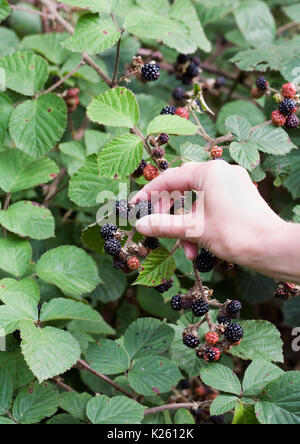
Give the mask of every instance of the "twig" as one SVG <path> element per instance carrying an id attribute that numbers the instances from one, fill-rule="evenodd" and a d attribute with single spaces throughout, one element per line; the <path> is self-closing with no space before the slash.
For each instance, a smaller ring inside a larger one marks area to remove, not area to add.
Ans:
<path id="1" fill-rule="evenodd" d="M 40 95 L 42 95 L 50 93 L 55 90 L 61 85 L 69 78 L 73 76 L 85 63 L 86 62 L 82 59 L 75 68 L 48 89 L 42 92 Z"/>
<path id="2" fill-rule="evenodd" d="M 286 31 L 294 27 L 295 27 L 299 26 L 300 28 L 300 24 L 296 22 L 289 22 L 291 23 L 286 23 L 288 24 L 281 26 L 283 27 L 279 27 L 276 34 L 278 35 L 276 36 L 279 36 Z"/>
<path id="3" fill-rule="evenodd" d="M 86 370 L 93 374 L 99 378 L 106 382 L 117 390 L 125 395 L 130 398 L 134 399 L 134 398 L 133 394 L 132 394 L 125 389 L 124 389 L 116 383 L 103 374 L 99 373 L 90 367 L 84 360 L 80 359 L 79 358 L 78 364 Z"/>
<path id="4" fill-rule="evenodd" d="M 58 188 L 61 181 L 67 172 L 67 169 L 65 168 L 61 168 L 60 172 L 58 174 L 55 179 L 50 186 L 48 192 L 44 201 L 44 204 L 47 208 L 49 205 L 51 200 L 58 192 Z"/>
<path id="5" fill-rule="evenodd" d="M 144 415 L 154 414 L 168 410 L 177 410 L 182 408 L 189 409 L 194 409 L 196 408 L 209 406 L 212 402 L 213 401 L 206 401 L 202 402 L 198 402 L 200 403 L 195 402 L 185 403 L 177 403 L 160 406 L 147 409 L 144 411 Z"/>
<path id="6" fill-rule="evenodd" d="M 174 254 L 181 245 L 181 241 L 182 240 L 178 239 L 175 244 L 173 248 L 170 253 L 170 256 L 173 256 Z"/>
<path id="7" fill-rule="evenodd" d="M 206 132 L 200 121 L 198 117 L 192 108 L 190 108 L 190 110 L 199 128 L 199 135 L 203 138 L 209 143 L 211 143 L 213 140 Z"/>
<path id="8" fill-rule="evenodd" d="M 5 200 L 3 209 L 6 210 L 8 209 L 10 203 L 11 197 L 11 193 L 7 193 Z"/>
<path id="9" fill-rule="evenodd" d="M 23 11 L 27 13 L 30 13 L 35 14 L 48 19 L 53 19 L 53 16 L 49 14 L 33 9 L 26 8 L 21 6 L 15 5 L 10 4 L 10 8 L 13 10 L 18 10 Z"/>
<path id="10" fill-rule="evenodd" d="M 120 56 L 121 38 L 120 36 L 120 38 L 118 41 L 116 52 L 115 64 L 114 69 L 113 75 L 111 83 L 112 83 L 112 87 L 114 87 L 116 83 L 117 79 L 118 70 L 119 66 Z"/>
<path id="11" fill-rule="evenodd" d="M 16 424 L 18 424 L 18 423 L 9 410 L 8 411 L 7 409 L 6 414 L 9 418 L 10 419 Z"/>
<path id="12" fill-rule="evenodd" d="M 60 387 L 69 392 L 72 392 L 76 393 L 76 391 L 72 388 L 64 383 L 62 379 L 60 377 L 57 377 L 53 378 L 53 380 L 55 383 L 56 384 Z"/>
<path id="13" fill-rule="evenodd" d="M 137 70 L 133 70 L 135 71 L 132 71 L 126 74 L 120 78 L 116 81 L 114 86 L 115 86 L 120 83 L 124 81 L 128 78 L 137 74 L 141 71 Z"/>

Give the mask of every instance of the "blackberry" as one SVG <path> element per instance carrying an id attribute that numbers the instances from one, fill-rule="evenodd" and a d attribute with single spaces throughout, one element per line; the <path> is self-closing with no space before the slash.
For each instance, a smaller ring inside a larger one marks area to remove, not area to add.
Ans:
<path id="1" fill-rule="evenodd" d="M 201 59 L 198 57 L 196 56 L 192 58 L 191 61 L 191 62 L 197 66 L 198 67 L 200 67 L 201 63 Z"/>
<path id="2" fill-rule="evenodd" d="M 108 254 L 115 257 L 116 256 L 120 253 L 121 249 L 121 244 L 118 240 L 113 238 L 106 241 L 104 245 L 104 251 Z"/>
<path id="3" fill-rule="evenodd" d="M 242 307 L 242 305 L 239 301 L 233 300 L 235 301 L 232 301 L 227 305 L 226 310 L 229 315 L 233 315 L 237 314 L 241 311 Z"/>
<path id="4" fill-rule="evenodd" d="M 145 247 L 151 250 L 155 250 L 155 249 L 159 248 L 160 244 L 158 239 L 156 238 L 150 237 L 146 237 L 143 242 L 144 247 Z"/>
<path id="5" fill-rule="evenodd" d="M 242 339 L 244 335 L 244 331 L 241 325 L 234 323 L 230 323 L 227 327 L 224 334 L 225 337 L 230 343 L 234 343 L 233 344 L 238 342 Z"/>
<path id="6" fill-rule="evenodd" d="M 285 98 L 279 105 L 279 109 L 280 113 L 286 116 L 288 116 L 293 113 L 296 109 L 297 107 L 295 101 L 291 99 Z"/>
<path id="7" fill-rule="evenodd" d="M 212 363 L 218 360 L 219 360 L 221 354 L 219 349 L 215 348 L 207 348 L 205 351 L 204 356 L 204 360 L 210 363 Z"/>
<path id="8" fill-rule="evenodd" d="M 197 66 L 193 62 L 191 63 L 190 63 L 186 71 L 186 75 L 192 78 L 196 77 L 199 73 L 199 70 Z"/>
<path id="9" fill-rule="evenodd" d="M 149 82 L 158 80 L 160 76 L 160 68 L 158 64 L 152 63 L 148 63 L 150 64 L 146 64 L 142 67 L 141 72 L 142 79 Z"/>
<path id="10" fill-rule="evenodd" d="M 192 310 L 195 316 L 199 317 L 204 315 L 209 312 L 209 307 L 208 303 L 205 302 L 203 298 L 199 298 L 199 299 L 192 303 Z"/>
<path id="11" fill-rule="evenodd" d="M 229 325 L 231 323 L 231 319 L 227 317 L 223 316 L 219 316 L 217 319 L 217 320 L 220 325 L 224 324 L 222 325 Z"/>
<path id="12" fill-rule="evenodd" d="M 156 290 L 160 293 L 162 293 L 167 292 L 171 287 L 172 289 L 173 283 L 173 279 L 171 279 L 164 282 L 164 283 L 160 285 L 155 287 L 155 291 Z"/>
<path id="13" fill-rule="evenodd" d="M 268 84 L 267 80 L 263 77 L 259 77 L 258 79 L 257 77 L 256 84 L 257 88 L 258 88 L 263 91 L 266 91 L 268 86 Z"/>
<path id="14" fill-rule="evenodd" d="M 124 261 L 117 257 L 114 257 L 113 262 L 113 268 L 119 271 L 123 271 L 121 270 L 125 269 L 126 265 L 124 262 Z"/>
<path id="15" fill-rule="evenodd" d="M 165 133 L 161 133 L 159 136 L 157 142 L 158 140 L 159 145 L 164 145 L 168 143 L 170 139 L 169 135 Z"/>
<path id="16" fill-rule="evenodd" d="M 144 169 L 148 164 L 143 158 L 139 165 L 137 169 L 133 172 L 133 176 L 136 178 L 138 178 L 142 176 L 143 175 L 143 171 Z"/>
<path id="17" fill-rule="evenodd" d="M 158 159 L 159 159 L 163 158 L 165 154 L 165 150 L 162 148 L 154 148 L 152 152 L 153 156 Z"/>
<path id="18" fill-rule="evenodd" d="M 226 81 L 224 77 L 219 77 L 216 79 L 215 86 L 216 88 L 220 88 L 226 86 Z"/>
<path id="19" fill-rule="evenodd" d="M 171 106 L 167 106 L 163 108 L 160 114 L 163 115 L 175 115 L 176 109 L 176 107 Z"/>
<path id="20" fill-rule="evenodd" d="M 189 381 L 188 380 L 184 380 L 180 382 L 180 388 L 186 390 L 184 389 L 189 389 L 191 385 Z"/>
<path id="21" fill-rule="evenodd" d="M 195 261 L 195 266 L 200 273 L 207 273 L 213 270 L 215 266 L 216 262 L 216 258 L 215 257 L 209 250 L 204 249 L 203 248 L 201 252 Z"/>
<path id="22" fill-rule="evenodd" d="M 132 210 L 133 214 L 136 218 L 137 219 L 139 219 L 152 214 L 153 210 L 151 201 L 140 201 L 140 202 L 136 204 L 134 209 Z"/>
<path id="23" fill-rule="evenodd" d="M 182 88 L 179 87 L 175 89 L 174 90 L 172 94 L 172 96 L 175 100 L 180 101 L 184 98 L 185 94 L 185 90 Z"/>
<path id="24" fill-rule="evenodd" d="M 193 78 L 190 76 L 186 74 L 185 73 L 182 77 L 182 79 L 181 79 L 183 84 L 186 85 L 191 85 L 193 82 Z"/>
<path id="25" fill-rule="evenodd" d="M 121 200 L 116 202 L 115 207 L 115 212 L 117 217 L 126 218 L 128 217 L 130 210 L 130 206 L 127 200 L 123 199 Z"/>
<path id="26" fill-rule="evenodd" d="M 180 294 L 173 296 L 171 300 L 171 305 L 172 309 L 176 311 L 180 311 L 182 308 L 182 298 Z"/>
<path id="27" fill-rule="evenodd" d="M 181 64 L 185 64 L 188 60 L 188 56 L 184 54 L 179 54 L 177 58 L 177 63 Z"/>
<path id="28" fill-rule="evenodd" d="M 164 171 L 168 169 L 169 168 L 169 164 L 168 161 L 164 160 L 159 163 L 159 168 Z"/>
<path id="29" fill-rule="evenodd" d="M 106 240 L 113 238 L 117 230 L 117 226 L 110 224 L 104 224 L 106 225 L 102 226 L 100 232 L 102 237 Z"/>
<path id="30" fill-rule="evenodd" d="M 210 417 L 210 421 L 214 424 L 224 424 L 224 415 L 218 415 L 216 416 L 212 416 Z"/>
<path id="31" fill-rule="evenodd" d="M 195 348 L 199 346 L 200 342 L 198 338 L 196 336 L 192 335 L 185 335 L 183 338 L 183 344 L 190 348 Z"/>
<path id="32" fill-rule="evenodd" d="M 291 114 L 287 119 L 285 123 L 285 127 L 289 129 L 295 129 L 299 127 L 300 121 L 299 119 L 295 114 Z"/>

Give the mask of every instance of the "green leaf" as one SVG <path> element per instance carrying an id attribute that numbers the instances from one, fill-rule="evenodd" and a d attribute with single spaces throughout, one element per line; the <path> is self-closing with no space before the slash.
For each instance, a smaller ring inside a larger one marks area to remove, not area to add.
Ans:
<path id="1" fill-rule="evenodd" d="M 90 394 L 86 393 L 65 392 L 60 395 L 60 408 L 64 410 L 74 417 L 84 421 L 86 420 L 86 409 L 87 403 L 91 400 L 92 396 Z"/>
<path id="2" fill-rule="evenodd" d="M 233 134 L 235 138 L 238 142 L 242 142 L 248 140 L 251 130 L 251 126 L 248 120 L 238 115 L 228 116 L 225 122 L 226 129 Z"/>
<path id="3" fill-rule="evenodd" d="M 6 74 L 6 87 L 26 96 L 32 96 L 41 90 L 45 83 L 48 77 L 48 64 L 43 58 L 29 51 L 17 51 L 0 59 L 0 67 L 4 69 Z"/>
<path id="4" fill-rule="evenodd" d="M 4 142 L 7 128 L 8 128 L 9 119 L 13 108 L 11 99 L 5 94 L 0 92 L 0 141 L 1 145 Z M 0 37 L 1 39 L 1 35 L 0 33 Z"/>
<path id="5" fill-rule="evenodd" d="M 274 293 L 276 289 L 276 284 L 273 279 L 267 277 L 258 273 L 251 271 L 242 273 L 238 288 L 239 292 L 242 298 L 252 305 L 270 300 L 274 298 Z"/>
<path id="6" fill-rule="evenodd" d="M 239 402 L 236 406 L 235 411 L 233 422 L 232 424 L 259 424 L 259 423 L 256 417 L 255 411 L 253 406 L 248 406 L 243 404 Z"/>
<path id="7" fill-rule="evenodd" d="M 26 239 L 21 239 L 13 235 L 9 235 L 11 236 L 4 237 L 0 239 L 0 268 L 5 271 L 17 277 L 22 277 L 26 272 L 29 266 L 32 254 L 32 249 L 30 243 Z"/>
<path id="8" fill-rule="evenodd" d="M 78 21 L 75 30 L 74 35 L 62 43 L 62 46 L 67 49 L 76 52 L 85 52 L 92 55 L 100 53 L 114 46 L 119 39 L 121 35 L 120 31 L 117 28 L 112 18 L 102 19 L 98 15 L 88 14 L 84 14 Z"/>
<path id="9" fill-rule="evenodd" d="M 128 284 L 126 277 L 117 270 L 113 269 L 111 258 L 106 255 L 102 255 L 103 251 L 101 252 L 102 256 L 97 260 L 99 271 L 100 278 L 103 280 L 103 284 L 99 285 L 90 296 L 93 299 L 98 301 L 99 300 L 104 303 L 112 302 L 118 300 L 122 296 L 126 289 Z M 98 227 L 98 237 L 99 235 L 99 225 Z"/>
<path id="10" fill-rule="evenodd" d="M 9 419 L 5 417 L 0 417 L 0 424 L 5 425 L 16 425 L 16 423 L 14 421 Z"/>
<path id="11" fill-rule="evenodd" d="M 296 372 L 287 372 L 274 381 L 268 384 L 265 389 L 262 399 L 256 403 L 255 409 L 257 418 L 261 424 L 300 424 L 300 373 L 295 371 Z"/>
<path id="12" fill-rule="evenodd" d="M 148 396 L 158 395 L 170 391 L 172 387 L 177 385 L 182 376 L 176 364 L 170 360 L 164 357 L 151 355 L 134 361 L 133 365 L 129 372 L 128 376 L 130 385 L 137 393 Z"/>
<path id="13" fill-rule="evenodd" d="M 63 48 L 60 43 L 68 37 L 68 33 L 47 33 L 49 34 L 30 35 L 25 37 L 22 41 L 22 48 L 30 49 L 40 54 L 45 57 L 54 64 L 61 65 L 65 61 L 69 54 L 69 52 Z"/>
<path id="14" fill-rule="evenodd" d="M 19 351 L 13 353 L 9 352 L 0 352 L 0 367 L 6 369 L 12 379 L 13 383 L 14 389 L 18 389 L 29 383 L 34 380 L 34 376 L 27 365 L 21 352 Z"/>
<path id="15" fill-rule="evenodd" d="M 150 134 L 166 133 L 176 135 L 195 135 L 198 131 L 198 127 L 186 119 L 175 115 L 176 116 L 166 115 L 161 115 L 163 116 L 158 116 L 153 119 L 150 123 L 147 129 L 147 133 Z"/>
<path id="16" fill-rule="evenodd" d="M 174 424 L 180 424 L 178 425 L 187 424 L 195 424 L 195 420 L 192 414 L 189 410 L 182 408 L 178 410 L 177 411 L 174 417 Z"/>
<path id="17" fill-rule="evenodd" d="M 46 417 L 49 417 L 55 414 L 59 405 L 59 396 L 55 387 L 51 384 L 41 385 L 35 383 L 32 388 L 26 387 L 20 391 L 15 400 L 12 413 L 17 422 L 21 424 L 34 424 L 39 422 Z"/>
<path id="18" fill-rule="evenodd" d="M 40 300 L 40 296 L 39 287 L 36 281 L 32 279 L 28 278 L 24 279 L 20 281 L 17 281 L 14 279 L 7 278 L 0 281 L 0 300 L 6 304 L 8 304 L 15 299 L 13 297 L 19 297 L 21 301 L 23 297 L 24 301 L 27 297 L 31 299 L 37 306 Z"/>
<path id="19" fill-rule="evenodd" d="M 258 359 L 268 361 L 283 362 L 282 347 L 282 341 L 280 337 L 280 333 L 272 323 L 266 321 L 256 320 L 252 320 L 248 321 L 238 321 L 244 327 L 244 338 L 242 342 L 238 347 L 234 347 L 230 350 L 230 354 L 240 357 L 240 358 L 253 361 Z"/>
<path id="20" fill-rule="evenodd" d="M 5 0 L 1 0 L 0 3 L 0 22 L 1 22 L 7 18 L 10 13 L 10 7 L 7 1 Z"/>
<path id="21" fill-rule="evenodd" d="M 77 320 L 71 321 L 68 325 L 68 329 L 72 334 L 77 332 L 82 333 L 88 333 L 98 335 L 113 335 L 115 334 L 115 330 L 101 318 L 98 322 L 94 322 Z"/>
<path id="22" fill-rule="evenodd" d="M 79 297 L 84 294 L 90 293 L 100 282 L 100 281 L 96 264 L 92 258 L 83 250 L 74 246 L 61 246 L 45 253 L 38 261 L 36 271 L 39 278 L 44 280 L 59 287 L 64 293 L 75 297 Z"/>
<path id="23" fill-rule="evenodd" d="M 151 318 L 141 318 L 132 323 L 125 332 L 124 339 L 124 346 L 131 359 L 136 358 L 148 357 L 150 353 L 152 355 L 164 353 L 170 346 L 174 337 L 174 332 L 172 328 L 164 323 L 163 323 L 157 319 Z"/>
<path id="24" fill-rule="evenodd" d="M 222 415 L 234 409 L 238 400 L 240 399 L 235 396 L 227 394 L 220 394 L 213 402 L 210 407 L 210 414 L 214 416 Z"/>
<path id="25" fill-rule="evenodd" d="M 290 152 L 292 149 L 297 148 L 291 140 L 288 134 L 281 128 L 276 128 L 270 125 L 256 129 L 251 135 L 250 142 L 255 144 L 259 150 L 269 154 L 280 155 L 284 155 Z"/>
<path id="26" fill-rule="evenodd" d="M 237 163 L 250 171 L 254 169 L 259 165 L 260 161 L 259 151 L 254 143 L 245 142 L 243 143 L 233 142 L 230 146 L 230 155 Z"/>
<path id="27" fill-rule="evenodd" d="M 84 303 L 66 299 L 62 298 L 57 298 L 52 300 L 49 302 L 44 304 L 41 311 L 40 318 L 41 322 L 46 322 L 54 320 L 71 319 L 93 322 L 100 322 L 102 318 L 98 312 L 94 310 L 89 306 L 84 304 Z"/>
<path id="28" fill-rule="evenodd" d="M 140 424 L 143 418 L 145 407 L 144 407 L 135 401 L 122 396 L 117 396 L 110 398 L 104 395 L 98 396 L 92 399 L 88 402 L 86 411 L 88 419 L 94 424 Z"/>
<path id="29" fill-rule="evenodd" d="M 18 148 L 36 159 L 43 156 L 47 152 L 60 140 L 66 128 L 67 114 L 67 110 L 66 105 L 63 99 L 54 94 L 45 94 L 34 100 L 25 102 L 17 107 L 13 112 L 10 119 L 9 126 L 10 134 Z"/>
<path id="30" fill-rule="evenodd" d="M 70 142 L 62 143 L 58 146 L 61 153 L 61 159 L 63 164 L 67 167 L 68 173 L 70 176 L 77 172 L 84 164 L 86 157 L 86 150 L 84 146 L 81 142 L 77 141 Z"/>
<path id="31" fill-rule="evenodd" d="M 101 176 L 112 178 L 124 179 L 134 172 L 142 160 L 143 150 L 143 143 L 139 137 L 132 134 L 120 136 L 112 140 L 104 146 L 99 155 L 98 159 Z"/>
<path id="32" fill-rule="evenodd" d="M 0 414 L 2 415 L 6 413 L 10 408 L 12 400 L 13 390 L 13 382 L 11 377 L 7 371 L 3 368 L 0 367 L 0 384 L 1 388 L 0 395 Z"/>
<path id="33" fill-rule="evenodd" d="M 195 354 L 194 350 L 188 348 L 184 345 L 182 340 L 183 328 L 176 325 L 171 325 L 175 332 L 175 337 L 170 350 L 170 355 L 173 361 L 179 363 L 179 367 L 185 371 L 189 376 L 190 378 L 199 377 L 200 371 L 203 366 L 204 361 L 200 360 Z"/>
<path id="34" fill-rule="evenodd" d="M 138 36 L 142 38 L 163 40 L 167 38 L 168 34 L 176 31 L 176 24 L 168 18 L 158 14 L 153 13 L 151 12 L 140 9 L 138 10 L 129 12 L 126 17 L 123 26 L 127 32 Z"/>
<path id="35" fill-rule="evenodd" d="M 3 26 L 4 27 L 0 27 L 0 57 L 3 57 L 14 52 L 18 47 L 20 42 L 18 37 L 16 33 L 11 29 L 6 28 Z"/>
<path id="36" fill-rule="evenodd" d="M 233 371 L 226 367 L 220 364 L 216 364 L 207 366 L 201 370 L 201 378 L 204 383 L 217 389 L 218 390 L 237 395 L 241 395 L 242 388 L 239 380 Z"/>
<path id="37" fill-rule="evenodd" d="M 295 327 L 299 325 L 300 325 L 300 298 L 298 297 L 287 301 L 285 301 L 283 305 L 284 321 L 285 324 L 291 327 Z"/>
<path id="38" fill-rule="evenodd" d="M 270 382 L 277 378 L 284 373 L 280 368 L 271 363 L 261 360 L 257 360 L 252 363 L 247 369 L 244 376 L 243 384 L 243 388 L 244 396 L 251 396 L 256 395 L 262 392 L 265 386 Z"/>
<path id="39" fill-rule="evenodd" d="M 202 162 L 206 161 L 210 159 L 210 155 L 209 154 L 205 149 L 205 148 L 199 145 L 193 144 L 189 142 L 185 142 L 187 143 L 182 144 L 180 148 L 180 153 L 184 160 L 191 162 Z"/>
<path id="40" fill-rule="evenodd" d="M 111 126 L 132 128 L 138 123 L 139 117 L 139 107 L 134 95 L 131 91 L 123 87 L 117 87 L 119 88 L 112 89 L 93 99 L 93 100 L 87 109 L 88 118 L 92 121 L 104 125 Z"/>
<path id="41" fill-rule="evenodd" d="M 247 41 L 250 45 L 258 48 L 272 42 L 274 40 L 276 32 L 276 24 L 268 6 L 264 1 L 251 0 L 243 3 L 234 9 L 234 13 L 237 25 Z"/>
<path id="42" fill-rule="evenodd" d="M 35 202 L 21 201 L 11 205 L 7 210 L 0 210 L 0 223 L 9 231 L 17 234 L 21 236 L 27 236 L 33 239 L 46 239 L 54 237 L 55 222 L 50 210 Z"/>
<path id="43" fill-rule="evenodd" d="M 22 341 L 21 346 L 24 357 L 29 367 L 40 383 L 53 377 L 64 373 L 76 364 L 81 354 L 80 348 L 77 342 L 68 332 L 50 327 L 38 328 L 33 324 L 24 321 L 21 326 L 21 331 Z"/>
<path id="44" fill-rule="evenodd" d="M 176 266 L 173 256 L 170 255 L 170 253 L 166 248 L 160 247 L 159 249 L 153 250 L 147 258 L 143 263 L 143 269 L 140 273 L 138 279 L 133 283 L 136 285 L 144 285 L 149 287 L 153 287 L 157 286 L 161 284 L 166 280 L 170 279 L 175 272 Z"/>
<path id="45" fill-rule="evenodd" d="M 0 187 L 6 192 L 16 192 L 34 187 L 40 184 L 49 182 L 55 178 L 59 171 L 58 166 L 51 160 L 47 158 L 43 158 L 36 160 L 24 153 L 15 149 L 6 149 L 0 153 Z"/>
<path id="46" fill-rule="evenodd" d="M 86 0 L 67 0 L 65 1 L 59 0 L 59 3 L 62 3 L 76 7 L 90 10 L 94 12 L 111 12 L 111 10 L 115 8 L 118 4 L 119 0 L 90 0 L 87 5 Z"/>
<path id="47" fill-rule="evenodd" d="M 292 4 L 288 6 L 282 8 L 285 14 L 294 22 L 300 23 L 300 4 L 298 3 L 294 4 Z"/>
<path id="48" fill-rule="evenodd" d="M 128 355 L 122 346 L 111 340 L 102 340 L 96 344 L 92 344 L 87 351 L 86 358 L 92 368 L 98 372 L 107 375 L 112 375 L 122 373 L 127 371 L 130 364 L 130 360 Z"/>
<path id="49" fill-rule="evenodd" d="M 58 414 L 49 419 L 46 424 L 57 425 L 82 425 L 82 422 L 79 420 L 70 415 L 66 414 Z"/>
<path id="50" fill-rule="evenodd" d="M 263 123 L 265 120 L 265 115 L 263 111 L 258 108 L 255 104 L 242 100 L 235 100 L 237 101 L 230 102 L 223 106 L 218 114 L 217 121 L 217 129 L 220 134 L 224 134 L 226 132 L 226 128 L 225 124 L 227 117 L 234 115 L 238 115 L 247 119 L 252 126 L 256 126 Z"/>

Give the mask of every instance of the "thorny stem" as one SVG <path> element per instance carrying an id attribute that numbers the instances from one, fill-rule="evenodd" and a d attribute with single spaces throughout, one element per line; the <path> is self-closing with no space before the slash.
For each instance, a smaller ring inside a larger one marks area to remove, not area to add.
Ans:
<path id="1" fill-rule="evenodd" d="M 93 374 L 115 388 L 117 390 L 122 393 L 128 397 L 132 399 L 134 399 L 134 398 L 133 394 L 129 393 L 128 391 L 124 389 L 116 383 L 103 374 L 99 373 L 90 367 L 84 360 L 80 359 L 78 361 L 78 365 L 82 367 L 86 370 Z"/>
<path id="2" fill-rule="evenodd" d="M 60 191 L 58 188 L 61 181 L 64 177 L 67 172 L 66 168 L 61 168 L 60 172 L 58 174 L 50 186 L 47 194 L 44 201 L 44 205 L 47 207 L 48 207 L 52 198 Z"/>
<path id="3" fill-rule="evenodd" d="M 192 409 L 191 408 L 195 410 L 200 407 L 205 407 L 209 406 L 212 402 L 213 401 L 203 401 L 205 402 L 201 402 L 179 403 L 169 404 L 152 408 L 147 409 L 144 411 L 144 415 L 154 414 L 168 410 L 176 410 L 181 408 L 190 409 Z"/>
<path id="4" fill-rule="evenodd" d="M 201 295 L 203 299 L 206 303 L 210 304 L 210 302 L 205 292 L 199 272 L 194 263 L 194 268 L 195 272 L 196 282 L 201 294 Z M 209 313 L 206 313 L 205 318 L 211 332 L 213 329 L 213 324 Z"/>
<path id="5" fill-rule="evenodd" d="M 50 93 L 55 90 L 60 86 L 68 79 L 74 75 L 85 63 L 86 62 L 82 59 L 75 68 L 62 78 L 52 86 L 48 89 L 42 92 L 40 95 L 42 95 Z"/>
<path id="6" fill-rule="evenodd" d="M 190 112 L 191 112 L 199 128 L 199 135 L 209 143 L 212 143 L 213 141 L 213 139 L 207 134 L 200 121 L 196 114 L 192 108 L 190 108 Z"/>
<path id="7" fill-rule="evenodd" d="M 153 160 L 156 164 L 158 167 L 159 165 L 159 163 L 157 159 L 153 157 L 152 151 L 148 144 L 147 140 L 143 135 L 139 129 L 135 126 L 130 130 L 132 134 L 134 134 L 140 137 L 141 141 L 142 141 L 145 148 L 149 155 Z"/>
<path id="8" fill-rule="evenodd" d="M 139 73 L 141 71 L 137 70 L 133 70 L 135 71 L 132 71 L 126 74 L 120 78 L 116 81 L 114 86 L 115 86 L 120 83 L 133 76 Z"/>
<path id="9" fill-rule="evenodd" d="M 62 378 L 58 377 L 54 377 L 56 378 L 53 378 L 54 383 L 63 389 L 69 392 L 77 393 L 76 392 L 73 388 L 72 388 L 64 383 Z"/>
<path id="10" fill-rule="evenodd" d="M 181 241 L 182 240 L 178 239 L 175 244 L 173 248 L 170 253 L 170 256 L 173 256 L 177 250 L 181 245 Z"/>

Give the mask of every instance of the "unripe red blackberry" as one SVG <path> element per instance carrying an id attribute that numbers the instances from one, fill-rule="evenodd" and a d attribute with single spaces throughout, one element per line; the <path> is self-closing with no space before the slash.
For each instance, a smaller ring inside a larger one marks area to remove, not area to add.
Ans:
<path id="1" fill-rule="evenodd" d="M 281 111 L 278 110 L 276 110 L 272 112 L 272 117 L 271 115 L 272 122 L 275 126 L 280 127 L 284 126 L 286 122 L 287 118 L 286 116 L 279 112 Z"/>
<path id="2" fill-rule="evenodd" d="M 168 143 L 170 139 L 169 135 L 165 133 L 161 133 L 158 138 L 157 143 L 158 141 L 159 145 L 164 145 Z"/>
<path id="3" fill-rule="evenodd" d="M 132 271 L 138 270 L 140 267 L 140 262 L 138 258 L 136 257 L 131 257 L 127 260 L 127 264 L 128 268 Z"/>
<path id="4" fill-rule="evenodd" d="M 176 115 L 180 117 L 184 118 L 188 120 L 190 116 L 189 112 L 187 108 L 184 108 L 180 107 L 182 108 L 177 108 L 176 112 L 175 110 L 175 115 Z"/>
<path id="5" fill-rule="evenodd" d="M 80 91 L 80 89 L 78 88 L 70 88 L 67 92 L 67 97 L 75 97 L 79 95 Z"/>
<path id="6" fill-rule="evenodd" d="M 211 363 L 212 363 L 219 360 L 221 355 L 221 353 L 219 349 L 215 348 L 208 348 L 205 350 L 204 359 L 205 361 Z"/>
<path id="7" fill-rule="evenodd" d="M 150 64 L 145 64 L 141 69 L 141 76 L 143 80 L 150 82 L 158 80 L 160 76 L 160 68 L 158 64 L 154 63 L 148 63 Z"/>
<path id="8" fill-rule="evenodd" d="M 152 152 L 153 156 L 158 159 L 164 158 L 165 154 L 165 150 L 163 148 L 157 147 L 159 148 L 154 148 Z"/>
<path id="9" fill-rule="evenodd" d="M 211 154 L 212 158 L 222 158 L 223 154 L 223 149 L 221 147 L 215 146 L 214 146 L 211 151 Z"/>
<path id="10" fill-rule="evenodd" d="M 183 344 L 190 348 L 194 348 L 193 349 L 198 347 L 200 343 L 199 339 L 196 336 L 192 335 L 184 335 L 183 338 Z"/>
<path id="11" fill-rule="evenodd" d="M 146 249 L 143 245 L 139 245 L 138 250 L 138 255 L 142 258 L 146 258 L 148 256 L 148 252 L 147 247 Z"/>
<path id="12" fill-rule="evenodd" d="M 260 97 L 264 96 L 264 91 L 263 91 L 256 87 L 251 90 L 251 94 L 252 98 L 257 99 L 262 98 Z"/>
<path id="13" fill-rule="evenodd" d="M 156 178 L 159 174 L 159 173 L 158 169 L 154 166 L 152 165 L 148 165 L 144 168 L 143 173 L 144 177 L 147 181 L 151 181 Z"/>
<path id="14" fill-rule="evenodd" d="M 224 334 L 225 337 L 229 342 L 233 344 L 239 342 L 244 336 L 244 330 L 241 325 L 234 323 L 230 323 L 232 324 L 228 324 Z"/>
<path id="15" fill-rule="evenodd" d="M 293 99 L 295 96 L 297 92 L 297 89 L 295 85 L 291 82 L 287 83 L 282 86 L 282 94 L 285 98 L 289 98 Z"/>
<path id="16" fill-rule="evenodd" d="M 219 337 L 218 333 L 214 332 L 209 332 L 205 335 L 205 339 L 207 344 L 212 346 L 216 345 L 219 341 Z"/>
<path id="17" fill-rule="evenodd" d="M 192 310 L 195 316 L 200 317 L 204 315 L 209 312 L 209 307 L 208 303 L 205 302 L 203 298 L 199 298 L 199 299 L 192 303 Z"/>

